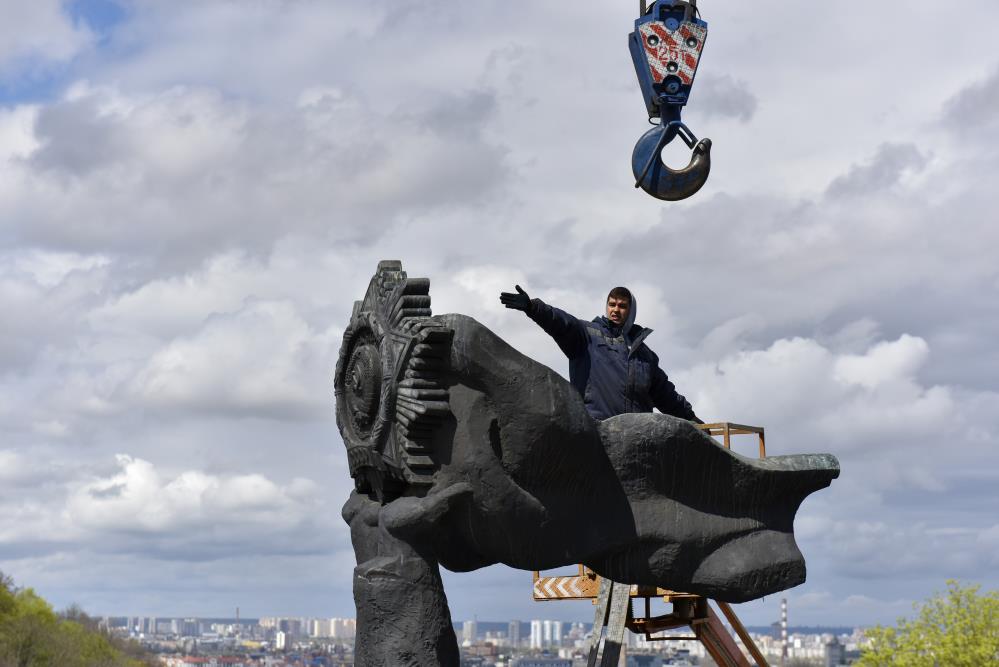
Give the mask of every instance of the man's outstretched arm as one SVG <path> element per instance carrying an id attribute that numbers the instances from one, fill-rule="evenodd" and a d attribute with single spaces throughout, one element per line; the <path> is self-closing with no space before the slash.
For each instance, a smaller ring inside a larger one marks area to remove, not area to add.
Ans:
<path id="1" fill-rule="evenodd" d="M 699 424 L 705 423 L 694 413 L 691 405 L 684 396 L 677 392 L 675 386 L 668 378 L 664 371 L 656 365 L 653 375 L 650 393 L 653 403 L 662 413 L 687 419 Z"/>
<path id="2" fill-rule="evenodd" d="M 520 310 L 524 312 L 547 333 L 553 338 L 565 354 L 570 358 L 576 357 L 585 351 L 587 343 L 587 335 L 583 323 L 571 314 L 549 305 L 539 299 L 533 299 L 517 284 L 515 293 L 505 292 L 501 293 L 500 299 L 504 306 L 511 309 Z"/>

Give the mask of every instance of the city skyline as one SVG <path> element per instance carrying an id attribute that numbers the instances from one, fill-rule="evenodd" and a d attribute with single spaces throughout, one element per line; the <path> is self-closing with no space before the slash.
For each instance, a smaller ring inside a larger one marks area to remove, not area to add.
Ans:
<path id="1" fill-rule="evenodd" d="M 381 259 L 400 259 L 411 276 L 430 278 L 434 313 L 466 313 L 530 356 L 567 376 L 563 353 L 525 317 L 503 308 L 497 296 L 515 285 L 582 318 L 599 314 L 609 287 L 628 285 L 662 366 L 702 418 L 765 426 L 769 455 L 829 451 L 841 460 L 842 477 L 802 503 L 794 529 L 809 570 L 805 585 L 737 608 L 747 625 L 773 623 L 786 596 L 792 625 L 892 623 L 954 579 L 999 589 L 999 317 L 996 210 L 999 206 L 999 61 L 991 44 L 999 6 L 979 0 L 961 5 L 961 36 L 942 38 L 939 5 L 929 0 L 865 5 L 863 21 L 830 4 L 699 2 L 711 30 L 684 119 L 714 146 L 710 181 L 692 199 L 668 205 L 635 190 L 629 162 L 634 141 L 649 127 L 625 41 L 638 8 L 627 2 L 574 7 L 558 2 L 397 3 L 78 0 L 0 1 L 0 307 L 6 315 L 0 338 L 0 570 L 61 608 L 76 603 L 89 613 L 229 614 L 353 616 L 353 550 L 340 510 L 353 487 L 333 412 L 332 373 L 350 311 Z M 476 572 L 442 574 L 453 618 L 592 620 L 590 603 L 534 603 L 530 573 L 495 565 Z M 666 159 L 685 164 L 690 152 L 674 141 Z M 944 40 L 946 58 L 927 50 Z"/>
<path id="2" fill-rule="evenodd" d="M 354 652 L 356 625 L 353 619 L 314 619 L 282 618 L 242 619 L 238 623 L 226 623 L 237 619 L 161 619 L 133 617 L 101 620 L 100 624 L 110 633 L 137 641 L 167 659 L 169 664 L 184 664 L 184 655 L 227 656 L 227 660 L 256 664 L 269 659 L 283 663 L 281 656 L 303 652 L 315 656 L 335 656 L 349 664 Z M 471 620 L 456 624 L 463 659 L 473 656 L 498 659 L 504 666 L 517 659 L 550 659 L 555 656 L 562 660 L 580 660 L 587 652 L 591 627 L 585 623 L 565 623 L 550 619 L 536 619 L 526 623 L 518 621 L 494 622 Z M 863 641 L 863 634 L 856 629 L 844 628 L 813 629 L 782 634 L 777 623 L 770 627 L 750 629 L 750 637 L 759 651 L 774 658 L 782 654 L 791 659 L 829 659 L 830 655 L 838 656 L 833 664 L 840 664 L 847 654 L 856 656 Z M 682 630 L 674 633 L 675 639 L 668 642 L 650 641 L 641 634 L 625 633 L 624 646 L 627 654 L 700 659 L 706 656 L 706 646 Z"/>

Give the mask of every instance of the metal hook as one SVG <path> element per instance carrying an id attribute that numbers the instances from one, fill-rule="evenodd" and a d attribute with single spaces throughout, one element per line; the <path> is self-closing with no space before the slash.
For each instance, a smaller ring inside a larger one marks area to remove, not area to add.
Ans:
<path id="1" fill-rule="evenodd" d="M 660 119 L 659 126 L 646 132 L 635 146 L 632 159 L 636 185 L 655 197 L 669 202 L 684 199 L 699 191 L 709 175 L 711 142 L 707 139 L 699 141 L 680 120 L 681 109 L 687 104 L 707 33 L 707 23 L 700 19 L 696 0 L 640 0 L 640 16 L 635 22 L 635 31 L 629 35 L 629 48 L 650 121 L 656 117 Z M 662 162 L 662 149 L 678 135 L 693 151 L 690 163 L 683 169 L 673 170 Z"/>
<path id="2" fill-rule="evenodd" d="M 704 185 L 710 172 L 711 164 L 710 156 L 711 140 L 706 138 L 699 141 L 687 127 L 680 120 L 675 120 L 651 129 L 640 138 L 633 151 L 632 162 L 633 172 L 636 179 L 635 188 L 640 187 L 651 195 L 661 200 L 676 201 L 692 196 Z M 690 163 L 683 169 L 675 170 L 664 164 L 661 158 L 661 151 L 675 136 L 679 136 L 693 151 Z"/>

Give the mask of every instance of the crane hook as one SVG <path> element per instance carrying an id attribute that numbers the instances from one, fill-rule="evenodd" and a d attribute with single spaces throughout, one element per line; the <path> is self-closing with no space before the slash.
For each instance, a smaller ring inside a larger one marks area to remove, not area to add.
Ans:
<path id="1" fill-rule="evenodd" d="M 640 138 L 633 151 L 632 166 L 638 187 L 660 200 L 675 201 L 690 197 L 703 186 L 709 176 L 711 140 L 707 139 L 698 140 L 680 119 L 682 109 L 688 102 L 708 32 L 708 24 L 699 17 L 696 0 L 654 0 L 651 4 L 641 0 L 639 17 L 635 22 L 635 29 L 629 36 L 629 48 L 649 118 L 659 118 L 658 126 L 648 131 Z M 678 135 L 694 152 L 687 167 L 675 171 L 664 164 L 661 157 L 662 149 Z"/>
<path id="2" fill-rule="evenodd" d="M 684 123 L 677 119 L 648 130 L 638 141 L 632 154 L 632 168 L 636 179 L 635 188 L 640 187 L 649 194 L 661 200 L 676 201 L 692 196 L 703 186 L 709 176 L 711 165 L 710 151 L 712 143 L 708 138 L 698 140 Z M 691 160 L 685 168 L 675 170 L 663 163 L 662 150 L 675 136 L 679 136 L 692 150 Z"/>

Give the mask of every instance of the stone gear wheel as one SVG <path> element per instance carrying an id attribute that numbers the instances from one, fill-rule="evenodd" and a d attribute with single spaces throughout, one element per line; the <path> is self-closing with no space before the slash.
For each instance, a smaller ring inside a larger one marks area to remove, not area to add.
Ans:
<path id="1" fill-rule="evenodd" d="M 453 331 L 432 317 L 429 292 L 429 279 L 409 279 L 398 261 L 381 261 L 363 300 L 355 302 L 350 324 L 344 334 L 334 378 L 337 423 L 347 450 L 350 473 L 359 492 L 374 493 L 383 503 L 410 487 L 425 488 L 431 484 L 440 461 L 434 436 L 446 420 L 451 419 L 446 381 Z"/>
<path id="2" fill-rule="evenodd" d="M 380 387 L 381 363 L 377 343 L 370 335 L 361 338 L 354 346 L 348 361 L 346 371 L 346 397 L 351 427 L 361 438 L 369 436 L 377 415 L 380 396 Z"/>

